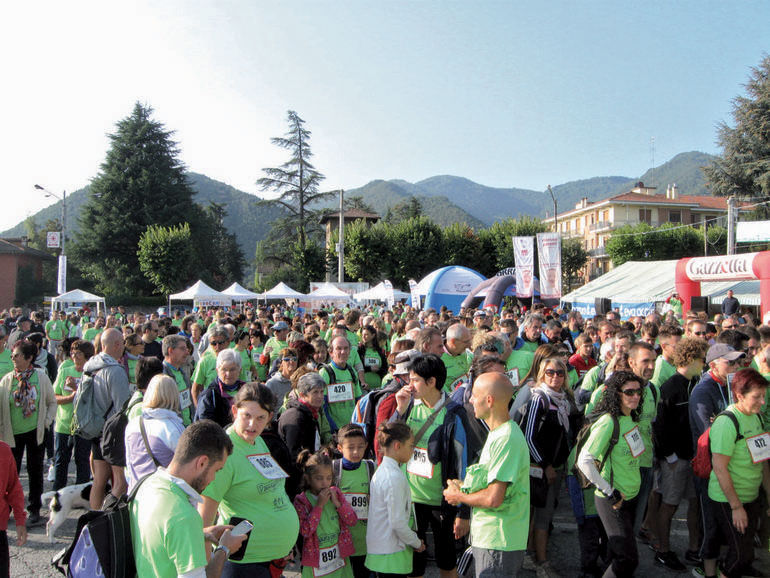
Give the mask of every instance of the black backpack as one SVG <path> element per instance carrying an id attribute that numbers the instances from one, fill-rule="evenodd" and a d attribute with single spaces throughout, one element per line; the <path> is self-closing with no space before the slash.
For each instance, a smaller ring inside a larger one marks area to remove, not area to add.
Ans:
<path id="1" fill-rule="evenodd" d="M 576 477 L 581 488 L 586 489 L 594 485 L 585 475 L 577 465 L 578 458 L 582 449 L 590 435 L 591 428 L 595 422 L 601 415 L 593 415 L 589 417 L 589 422 L 584 425 L 578 433 L 575 444 L 575 461 L 571 473 Z M 597 469 L 601 472 L 606 462 L 618 441 L 620 434 L 620 428 L 618 416 L 611 416 L 613 423 L 613 431 L 606 451 L 603 458 L 597 465 Z M 610 485 L 614 481 L 610 479 Z"/>
<path id="2" fill-rule="evenodd" d="M 139 480 L 130 495 L 121 497 L 103 510 L 90 511 L 80 516 L 72 543 L 66 548 L 60 551 L 52 560 L 52 565 L 67 578 L 90 578 L 94 576 L 103 576 L 107 578 L 132 578 L 137 575 L 131 534 L 130 513 L 129 507 L 138 490 L 150 474 Z"/>
<path id="3" fill-rule="evenodd" d="M 136 405 L 142 403 L 144 398 L 140 397 L 131 403 L 130 399 L 125 402 L 121 410 L 112 415 L 105 421 L 100 445 L 104 460 L 111 465 L 126 467 L 125 441 L 125 431 L 129 420 L 128 415 L 131 409 Z"/>

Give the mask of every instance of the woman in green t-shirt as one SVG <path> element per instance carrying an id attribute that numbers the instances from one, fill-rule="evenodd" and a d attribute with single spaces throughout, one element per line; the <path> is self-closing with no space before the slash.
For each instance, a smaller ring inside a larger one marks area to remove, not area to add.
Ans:
<path id="1" fill-rule="evenodd" d="M 382 378 L 386 375 L 388 367 L 387 362 L 387 357 L 380 345 L 376 328 L 372 325 L 368 325 L 363 328 L 361 335 L 361 341 L 358 347 L 359 356 L 363 362 L 365 371 L 365 380 L 366 384 L 370 390 L 377 389 L 381 387 Z"/>
<path id="2" fill-rule="evenodd" d="M 628 371 L 616 371 L 605 382 L 606 390 L 593 415 L 599 416 L 592 425 L 590 433 L 577 458 L 577 466 L 596 488 L 594 497 L 596 508 L 608 537 L 608 549 L 607 558 L 611 563 L 613 576 L 631 576 L 638 565 L 638 553 L 633 530 L 638 493 L 641 483 L 639 457 L 646 451 L 652 451 L 652 448 L 646 448 L 638 426 L 642 407 L 643 389 L 638 376 Z M 618 427 L 618 441 L 610 448 L 613 432 Z"/>
<path id="3" fill-rule="evenodd" d="M 770 500 L 770 435 L 759 416 L 764 401 L 768 383 L 757 370 L 746 368 L 735 373 L 731 385 L 734 402 L 724 410 L 733 414 L 735 421 L 728 416 L 717 416 L 711 426 L 709 436 L 713 468 L 709 479 L 707 496 L 704 505 L 704 523 L 705 533 L 702 553 L 706 577 L 716 575 L 716 564 L 721 545 L 727 543 L 727 552 L 721 563 L 721 572 L 728 577 L 745 575 L 754 557 L 754 537 L 762 511 L 759 489 L 762 485 L 766 495 Z"/>

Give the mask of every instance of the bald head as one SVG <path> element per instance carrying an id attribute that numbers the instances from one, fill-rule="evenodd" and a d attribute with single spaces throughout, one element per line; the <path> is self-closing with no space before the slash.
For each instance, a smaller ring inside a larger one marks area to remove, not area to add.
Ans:
<path id="1" fill-rule="evenodd" d="M 513 395 L 514 388 L 510 380 L 505 374 L 496 372 L 489 372 L 481 375 L 476 379 L 473 385 L 474 395 L 478 392 L 479 396 L 490 396 L 494 401 L 494 405 L 501 404 L 505 406 L 506 412 L 509 403 Z"/>
<path id="2" fill-rule="evenodd" d="M 102 350 L 107 354 L 114 358 L 122 357 L 124 346 L 124 340 L 121 332 L 113 328 L 104 330 L 100 336 L 101 342 Z"/>

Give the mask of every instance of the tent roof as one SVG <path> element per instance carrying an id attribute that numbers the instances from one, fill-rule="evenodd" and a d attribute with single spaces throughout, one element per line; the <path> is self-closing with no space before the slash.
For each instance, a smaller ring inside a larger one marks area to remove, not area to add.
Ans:
<path id="1" fill-rule="evenodd" d="M 433 271 L 418 282 L 415 290 L 420 295 L 427 295 L 433 286 L 434 282 L 438 281 L 435 288 L 436 292 L 447 294 L 466 295 L 481 282 L 485 280 L 485 277 L 479 273 L 471 269 L 459 266 L 448 266 Z"/>
<path id="2" fill-rule="evenodd" d="M 222 291 L 222 293 L 230 296 L 237 300 L 241 300 L 256 299 L 261 297 L 261 295 L 257 293 L 251 291 L 245 288 L 235 281 L 232 285 Z"/>
<path id="3" fill-rule="evenodd" d="M 180 300 L 218 300 L 229 301 L 231 297 L 210 287 L 199 279 L 197 282 L 185 290 L 169 296 L 169 299 Z"/>
<path id="4" fill-rule="evenodd" d="M 330 283 L 324 283 L 305 297 L 309 300 L 340 299 L 349 300 L 352 296 Z"/>
<path id="5" fill-rule="evenodd" d="M 62 294 L 52 299 L 53 302 L 73 303 L 78 302 L 105 302 L 104 298 L 79 289 L 75 289 Z"/>
<path id="6" fill-rule="evenodd" d="M 276 286 L 262 294 L 261 297 L 268 299 L 280 299 L 303 298 L 305 295 L 293 289 L 281 281 Z"/>
<path id="7" fill-rule="evenodd" d="M 388 297 L 388 290 L 386 289 L 383 281 L 377 285 L 365 291 L 353 294 L 353 298 L 358 301 L 373 300 L 385 301 Z M 410 294 L 394 288 L 393 293 L 395 300 L 409 298 Z"/>
<path id="8" fill-rule="evenodd" d="M 610 298 L 617 303 L 635 303 L 665 301 L 675 290 L 675 272 L 677 260 L 643 262 L 630 261 L 623 264 L 561 298 L 562 302 L 593 302 L 595 298 Z M 742 305 L 760 305 L 759 281 L 723 281 L 721 282 L 702 282 L 701 287 L 701 294 L 710 297 L 711 304 L 719 304 L 724 298 L 728 289 L 732 289 Z"/>

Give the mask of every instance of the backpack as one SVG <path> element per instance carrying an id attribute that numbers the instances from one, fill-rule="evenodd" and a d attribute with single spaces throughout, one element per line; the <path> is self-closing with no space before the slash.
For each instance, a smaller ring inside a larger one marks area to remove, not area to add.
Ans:
<path id="1" fill-rule="evenodd" d="M 591 428 L 599 416 L 596 416 L 581 428 L 577 435 L 575 445 L 575 462 L 573 465 L 571 473 L 575 476 L 581 488 L 586 489 L 594 485 L 577 466 L 578 457 L 590 435 Z M 606 462 L 618 441 L 620 434 L 620 428 L 618 416 L 611 416 L 613 423 L 613 431 L 606 451 L 603 458 L 597 465 L 597 469 L 601 472 Z M 609 483 L 612 484 L 612 478 Z M 611 478 L 613 477 L 611 472 Z"/>
<path id="2" fill-rule="evenodd" d="M 403 386 L 395 377 L 393 381 L 381 389 L 374 390 L 363 395 L 357 402 L 350 422 L 363 428 L 368 444 L 368 453 L 374 455 L 375 440 L 377 428 L 379 424 L 377 417 L 378 409 L 380 402 L 387 398 L 388 395 L 393 395 Z"/>
<path id="3" fill-rule="evenodd" d="M 731 419 L 736 430 L 736 442 L 744 437 L 740 432 L 739 423 L 736 416 L 731 412 L 727 411 L 723 411 L 715 417 L 713 423 L 698 437 L 696 452 L 691 461 L 694 475 L 703 479 L 708 479 L 712 470 L 712 454 L 710 446 L 710 439 L 709 437 L 711 428 L 716 421 L 721 416 L 727 416 Z"/>
<path id="4" fill-rule="evenodd" d="M 338 486 L 342 476 L 342 459 L 333 459 L 333 485 Z M 368 476 L 368 479 L 370 482 L 375 470 L 375 466 L 373 461 L 368 459 L 362 460 L 366 467 Z"/>
<path id="5" fill-rule="evenodd" d="M 143 399 L 141 396 L 129 405 L 130 398 L 125 402 L 121 410 L 104 421 L 102 439 L 100 445 L 104 460 L 111 465 L 121 466 L 125 466 L 125 430 L 129 420 L 128 415 L 131 409 L 136 405 L 142 403 Z"/>
<path id="6" fill-rule="evenodd" d="M 138 490 L 150 474 L 139 480 L 130 495 L 121 497 L 102 511 L 88 511 L 78 519 L 75 535 L 70 545 L 59 552 L 52 560 L 52 565 L 67 578 L 91 578 L 95 576 L 103 576 L 107 578 L 134 578 L 136 571 L 132 540 L 129 508 Z"/>
<path id="7" fill-rule="evenodd" d="M 92 372 L 83 372 L 74 404 L 73 415 L 71 425 L 71 433 L 85 439 L 92 440 L 101 436 L 105 421 L 113 407 L 114 402 L 111 402 L 106 412 L 102 414 L 96 404 L 94 376 Z"/>

